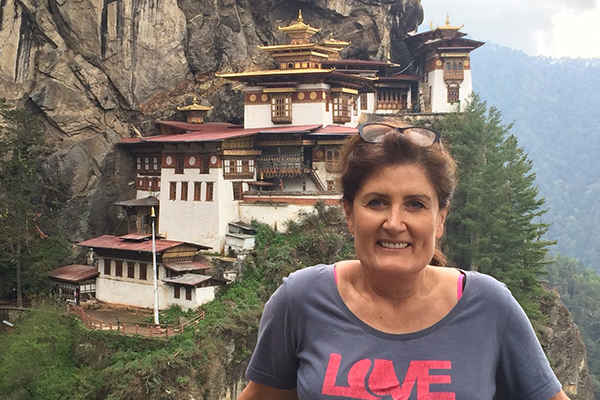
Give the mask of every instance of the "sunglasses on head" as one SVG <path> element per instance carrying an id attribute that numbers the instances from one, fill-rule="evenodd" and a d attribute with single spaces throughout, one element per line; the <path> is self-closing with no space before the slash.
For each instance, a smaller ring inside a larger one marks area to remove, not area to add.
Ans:
<path id="1" fill-rule="evenodd" d="M 439 133 L 431 129 L 420 127 L 410 126 L 412 127 L 399 127 L 381 123 L 366 123 L 358 126 L 358 132 L 363 140 L 370 143 L 375 143 L 382 142 L 385 136 L 390 133 L 400 133 L 408 140 L 422 147 L 428 147 L 439 141 L 440 137 Z"/>

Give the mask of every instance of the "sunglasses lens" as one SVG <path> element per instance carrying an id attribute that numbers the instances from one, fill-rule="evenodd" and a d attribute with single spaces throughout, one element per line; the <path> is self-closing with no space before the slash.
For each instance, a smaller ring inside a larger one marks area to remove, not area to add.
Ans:
<path id="1" fill-rule="evenodd" d="M 426 147 L 431 146 L 434 142 L 436 138 L 435 132 L 425 128 L 414 127 L 414 128 L 405 129 L 404 133 L 405 137 L 412 142 L 421 146 Z"/>
<path id="2" fill-rule="evenodd" d="M 402 134 L 404 138 L 420 146 L 427 147 L 432 145 L 436 141 L 437 135 L 435 132 L 429 129 L 420 127 L 413 127 L 403 128 L 390 126 L 383 124 L 374 123 L 370 124 L 366 124 L 359 128 L 362 138 L 368 142 L 374 143 L 383 141 L 384 137 L 391 132 L 397 132 Z"/>
<path id="3" fill-rule="evenodd" d="M 386 125 L 378 124 L 371 124 L 363 126 L 362 131 L 362 136 L 365 141 L 370 142 L 381 142 L 387 134 L 396 130 L 395 128 Z"/>

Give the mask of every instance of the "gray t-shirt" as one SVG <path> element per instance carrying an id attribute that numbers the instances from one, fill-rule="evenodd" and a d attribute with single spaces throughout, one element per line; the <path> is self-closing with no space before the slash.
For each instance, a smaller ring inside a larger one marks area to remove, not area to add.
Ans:
<path id="1" fill-rule="evenodd" d="M 297 388 L 299 400 L 333 400 L 337 399 L 450 400 L 526 399 L 547 400 L 559 392 L 561 385 L 553 374 L 527 317 L 505 286 L 489 276 L 467 271 L 465 291 L 457 304 L 441 321 L 423 331 L 407 334 L 389 334 L 376 330 L 359 320 L 345 305 L 337 289 L 332 265 L 319 265 L 298 271 L 290 275 L 268 301 L 260 323 L 259 339 L 246 374 L 254 382 L 281 389 Z"/>

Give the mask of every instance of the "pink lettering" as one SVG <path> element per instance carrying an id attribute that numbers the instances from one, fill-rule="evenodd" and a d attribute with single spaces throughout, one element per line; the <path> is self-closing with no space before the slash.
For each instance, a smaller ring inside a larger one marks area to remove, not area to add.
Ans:
<path id="1" fill-rule="evenodd" d="M 380 396 L 391 396 L 393 400 L 408 400 L 416 385 L 417 400 L 455 400 L 455 393 L 449 392 L 431 392 L 429 387 L 433 384 L 451 384 L 451 376 L 442 374 L 431 375 L 430 370 L 451 370 L 451 362 L 440 360 L 415 360 L 411 361 L 403 382 L 400 384 L 391 360 L 375 359 L 373 369 L 369 375 L 371 360 L 365 359 L 357 361 L 349 370 L 348 381 L 348 386 L 338 386 L 336 383 L 342 358 L 341 354 L 331 353 L 321 394 L 366 400 L 375 400 L 379 398 L 370 394 L 369 390 L 374 394 Z M 365 382 L 368 374 L 368 387 Z"/>
<path id="2" fill-rule="evenodd" d="M 367 359 L 360 360 L 353 365 L 349 371 L 348 380 L 348 386 L 336 386 L 336 380 L 342 358 L 340 354 L 331 353 L 323 385 L 322 394 L 333 396 L 338 396 L 366 400 L 377 400 L 377 397 L 372 396 L 366 389 L 365 384 L 366 376 L 371 365 L 371 361 Z"/>

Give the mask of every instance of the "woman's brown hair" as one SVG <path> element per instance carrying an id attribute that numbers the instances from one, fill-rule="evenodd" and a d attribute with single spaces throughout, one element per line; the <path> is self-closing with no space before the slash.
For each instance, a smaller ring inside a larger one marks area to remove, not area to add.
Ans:
<path id="1" fill-rule="evenodd" d="M 365 182 L 372 176 L 374 172 L 386 166 L 415 164 L 423 168 L 437 195 L 440 210 L 448 209 L 457 183 L 457 169 L 455 161 L 444 146 L 439 142 L 429 147 L 423 147 L 408 140 L 400 133 L 391 133 L 386 135 L 382 142 L 374 143 L 368 143 L 361 139 L 358 135 L 348 140 L 344 145 L 342 152 L 339 181 L 342 192 L 342 201 L 352 205 L 357 194 Z M 447 261 L 436 243 L 436 248 L 431 264 L 444 266 Z"/>

